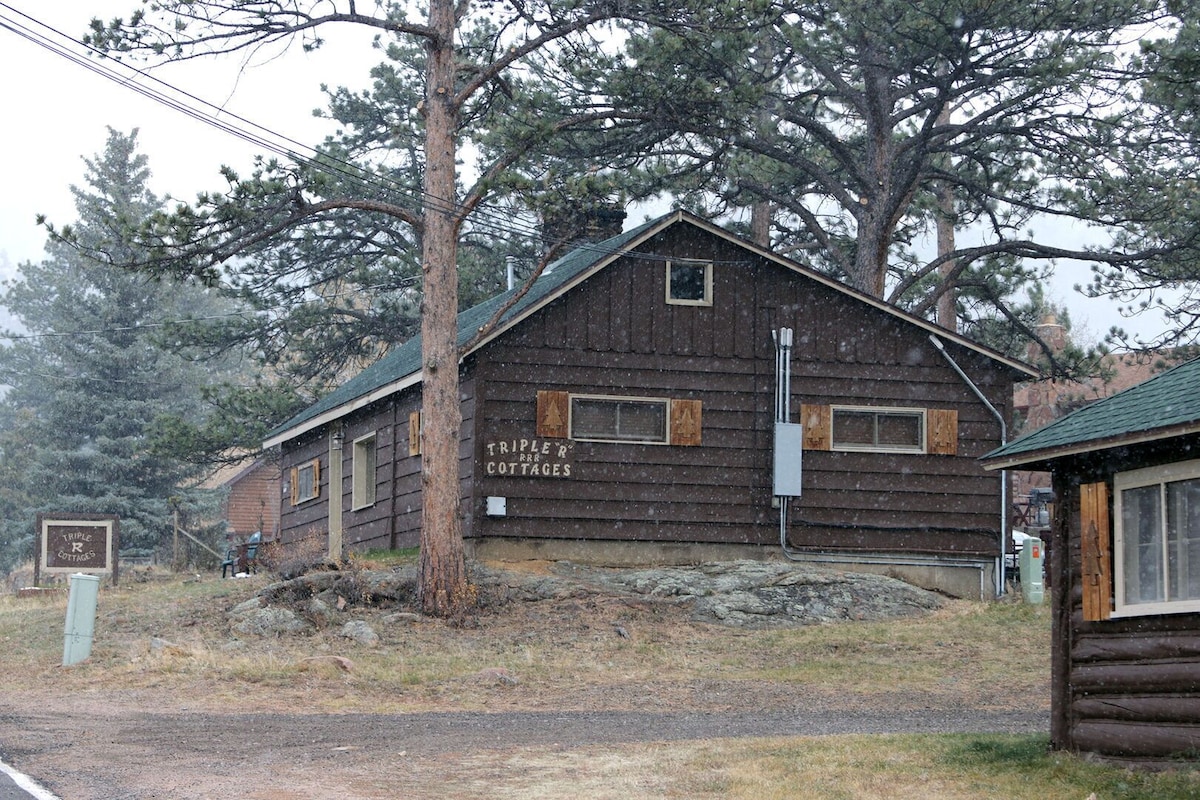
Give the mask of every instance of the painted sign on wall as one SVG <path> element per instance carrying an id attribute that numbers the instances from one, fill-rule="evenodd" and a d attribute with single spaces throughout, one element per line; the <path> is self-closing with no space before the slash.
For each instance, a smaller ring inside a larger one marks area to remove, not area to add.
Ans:
<path id="1" fill-rule="evenodd" d="M 571 458 L 575 442 L 535 438 L 516 438 L 484 442 L 484 468 L 486 476 L 525 477 L 571 478 L 574 467 Z"/>

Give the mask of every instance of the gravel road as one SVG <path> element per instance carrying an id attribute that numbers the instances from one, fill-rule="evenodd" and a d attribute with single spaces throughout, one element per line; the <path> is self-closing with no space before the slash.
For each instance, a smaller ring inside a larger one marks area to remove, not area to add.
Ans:
<path id="1" fill-rule="evenodd" d="M 216 798 L 238 795 L 250 798 L 385 797 L 359 788 L 370 773 L 390 775 L 408 796 L 472 797 L 476 794 L 446 793 L 465 767 L 469 784 L 474 772 L 465 762 L 521 752 L 580 751 L 606 746 L 725 738 L 849 734 L 975 732 L 1035 732 L 1049 729 L 1045 711 L 1001 711 L 974 709 L 826 709 L 750 712 L 450 712 L 378 715 L 154 713 L 76 716 L 62 713 L 0 713 L 0 759 L 16 763 L 65 800 L 122 800 Z"/>

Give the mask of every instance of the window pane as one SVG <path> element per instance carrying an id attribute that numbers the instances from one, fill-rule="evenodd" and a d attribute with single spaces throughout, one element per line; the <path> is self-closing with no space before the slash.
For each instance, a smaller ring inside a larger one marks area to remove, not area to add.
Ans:
<path id="1" fill-rule="evenodd" d="M 300 500 L 312 498 L 315 494 L 314 487 L 314 470 L 311 464 L 300 467 L 297 473 L 297 480 L 298 484 L 297 495 Z"/>
<path id="2" fill-rule="evenodd" d="M 1130 604 L 1162 601 L 1164 597 L 1162 569 L 1162 518 L 1160 504 L 1160 484 L 1126 490 L 1122 493 L 1123 568 L 1125 603 Z"/>
<path id="3" fill-rule="evenodd" d="M 706 278 L 708 266 L 704 264 L 678 264 L 672 263 L 670 270 L 670 295 L 671 300 L 703 301 L 707 300 L 706 294 L 707 282 Z"/>
<path id="4" fill-rule="evenodd" d="M 1168 601 L 1200 599 L 1200 478 L 1166 484 L 1168 516 L 1166 533 L 1169 565 L 1168 588 Z"/>
<path id="5" fill-rule="evenodd" d="M 661 441 L 665 439 L 665 403 L 656 403 L 621 402 L 618 406 L 618 438 L 645 441 Z"/>
<path id="6" fill-rule="evenodd" d="M 833 417 L 834 440 L 836 444 L 846 444 L 871 445 L 875 444 L 875 414 L 868 412 L 846 411 L 835 409 Z"/>
<path id="7" fill-rule="evenodd" d="M 878 436 L 878 444 L 892 446 L 921 447 L 921 420 L 919 415 L 910 414 L 882 413 L 877 416 Z"/>
<path id="8" fill-rule="evenodd" d="M 374 504 L 376 500 L 376 446 L 375 437 L 354 442 L 353 457 L 353 467 L 352 502 L 353 507 L 361 507 Z"/>
<path id="9" fill-rule="evenodd" d="M 609 401 L 582 399 L 573 399 L 571 419 L 573 436 L 584 438 L 610 438 L 616 436 L 617 426 L 617 404 Z"/>

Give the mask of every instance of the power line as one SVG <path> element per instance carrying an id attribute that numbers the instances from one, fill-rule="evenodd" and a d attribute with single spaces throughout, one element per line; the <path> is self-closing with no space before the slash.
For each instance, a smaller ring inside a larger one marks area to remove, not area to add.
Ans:
<path id="1" fill-rule="evenodd" d="M 423 208 L 450 215 L 462 210 L 454 198 L 439 198 L 417 193 L 384 175 L 365 173 L 362 167 L 318 150 L 267 127 L 237 115 L 137 68 L 116 60 L 104 53 L 0 1 L 0 7 L 53 34 L 61 43 L 24 24 L 0 14 L 0 26 L 45 49 L 104 78 L 191 118 L 300 164 L 351 181 L 368 190 L 373 189 L 396 195 L 410 209 Z M 481 203 L 471 214 L 472 223 L 481 229 L 497 231 L 550 244 L 536 223 L 517 223 L 512 209 L 489 210 Z M 615 251 L 586 241 L 575 248 L 610 256 Z M 629 258 L 659 260 L 661 255 L 629 253 Z M 79 48 L 99 58 L 99 62 L 73 51 L 71 47 Z M 123 74 L 110 67 L 109 63 L 120 64 L 128 74 Z M 151 82 L 162 89 L 140 83 L 139 79 Z"/>
<path id="2" fill-rule="evenodd" d="M 0 26 L 61 58 L 177 112 L 295 162 L 349 181 L 367 190 L 378 190 L 397 196 L 402 204 L 407 203 L 410 209 L 424 207 L 443 213 L 456 213 L 462 209 L 455 200 L 415 194 L 412 190 L 383 175 L 365 172 L 360 166 L 320 151 L 267 127 L 237 115 L 137 68 L 116 60 L 104 53 L 1 1 L 0 7 L 30 23 L 36 28 L 0 13 Z M 491 211 L 481 206 L 472 211 L 472 221 L 477 227 L 547 242 L 536 223 L 516 223 L 512 209 Z M 610 256 L 617 251 L 596 243 L 584 242 L 572 248 Z M 662 260 L 663 255 L 627 252 L 628 257 L 641 260 Z M 71 48 L 78 48 L 101 59 L 96 60 Z M 114 69 L 109 64 L 119 64 L 127 73 Z M 59 40 L 40 32 L 43 28 Z"/>
<path id="3" fill-rule="evenodd" d="M 415 207 L 425 206 L 442 213 L 456 213 L 462 209 L 452 198 L 437 198 L 415 193 L 398 183 L 379 175 L 364 175 L 360 166 L 322 152 L 276 131 L 235 114 L 137 68 L 116 60 L 104 53 L 0 1 L 0 7 L 53 34 L 60 42 L 19 21 L 0 14 L 0 26 L 57 56 L 175 111 L 276 154 L 318 170 L 355 182 L 364 188 L 380 190 L 397 195 L 403 202 Z M 491 228 L 520 236 L 538 237 L 535 224 L 516 225 L 511 214 L 475 209 L 476 223 L 481 219 Z M 102 60 L 97 61 L 70 48 L 80 48 Z M 110 67 L 109 63 L 120 64 L 127 74 Z M 162 87 L 142 83 L 139 79 Z"/>

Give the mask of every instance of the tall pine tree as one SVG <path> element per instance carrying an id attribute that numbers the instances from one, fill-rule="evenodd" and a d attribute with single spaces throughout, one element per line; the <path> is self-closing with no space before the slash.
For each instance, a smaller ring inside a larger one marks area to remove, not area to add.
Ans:
<path id="1" fill-rule="evenodd" d="M 131 230 L 161 205 L 146 187 L 150 174 L 145 156 L 136 153 L 136 131 L 127 135 L 110 130 L 104 153 L 86 161 L 86 188 L 72 187 L 79 219 L 68 237 L 48 243 L 44 261 L 20 265 L 18 277 L 6 283 L 0 302 L 24 330 L 7 334 L 7 343 L 0 347 L 0 381 L 7 389 L 0 404 L 0 470 L 5 484 L 0 503 L 4 516 L 0 537 L 0 568 L 25 555 L 38 511 L 109 513 L 120 515 L 123 548 L 153 548 L 170 528 L 173 509 L 192 508 L 205 501 L 201 493 L 185 488 L 195 480 L 195 468 L 150 446 L 156 421 L 166 417 L 197 420 L 202 413 L 199 388 L 211 371 L 164 347 L 162 338 L 171 321 L 212 312 L 211 301 L 204 290 L 113 267 L 134 259 Z M 106 263 L 84 256 L 83 252 L 104 254 Z"/>

